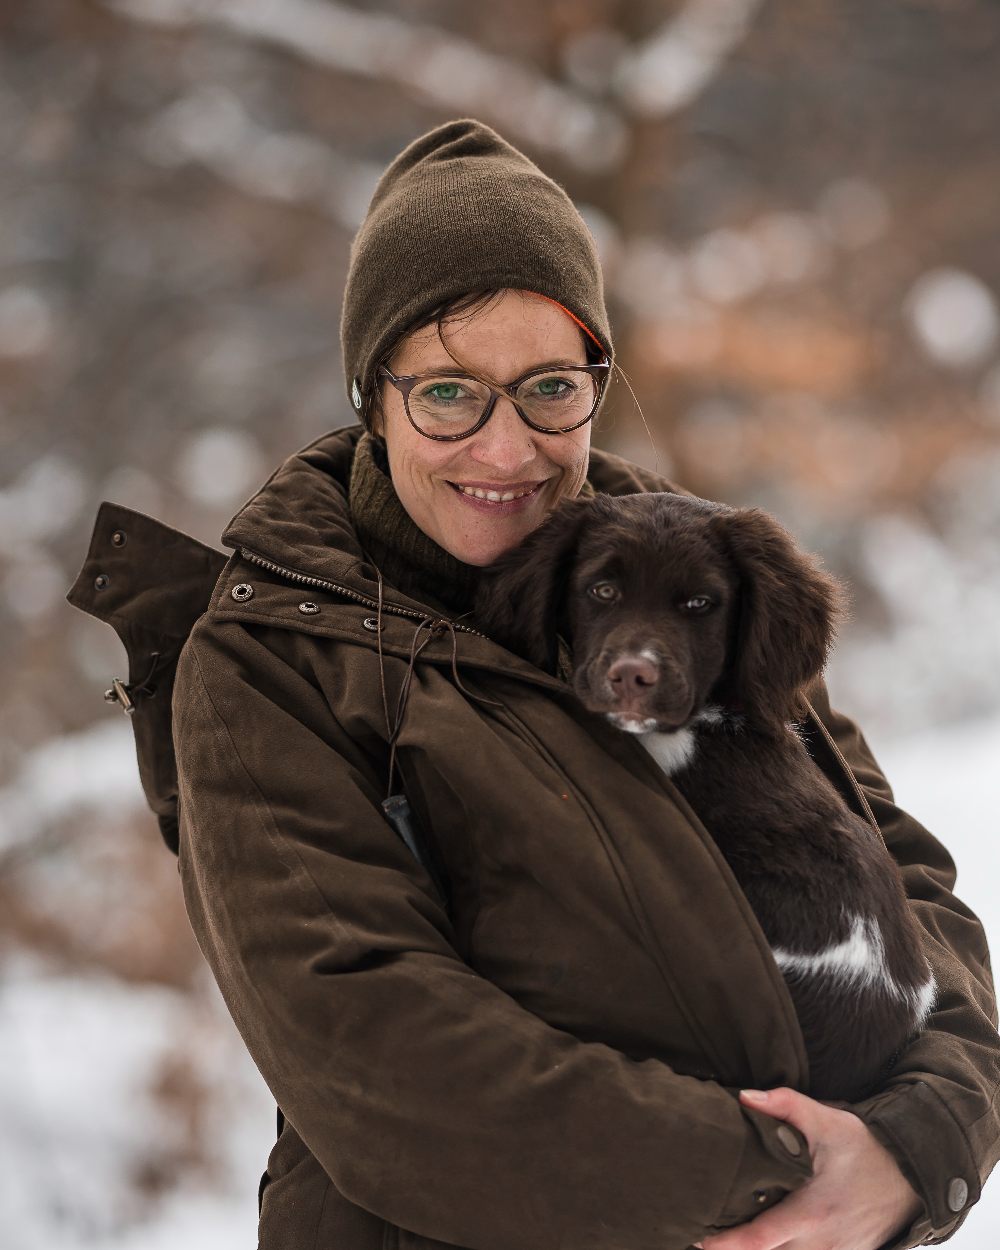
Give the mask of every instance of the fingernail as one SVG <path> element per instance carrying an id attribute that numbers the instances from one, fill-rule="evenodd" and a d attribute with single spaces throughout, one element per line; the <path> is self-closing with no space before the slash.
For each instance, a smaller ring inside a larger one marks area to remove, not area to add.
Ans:
<path id="1" fill-rule="evenodd" d="M 741 1095 L 752 1101 L 757 1101 L 762 1102 L 768 1100 L 768 1092 L 759 1090 L 745 1089 L 740 1091 Z"/>

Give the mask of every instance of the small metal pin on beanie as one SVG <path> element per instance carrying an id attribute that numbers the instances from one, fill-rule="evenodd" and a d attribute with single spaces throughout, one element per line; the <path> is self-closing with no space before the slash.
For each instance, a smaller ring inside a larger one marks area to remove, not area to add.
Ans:
<path id="1" fill-rule="evenodd" d="M 356 410 L 360 411 L 362 407 L 362 396 L 360 391 L 357 376 L 352 380 L 351 395 L 352 402 Z"/>

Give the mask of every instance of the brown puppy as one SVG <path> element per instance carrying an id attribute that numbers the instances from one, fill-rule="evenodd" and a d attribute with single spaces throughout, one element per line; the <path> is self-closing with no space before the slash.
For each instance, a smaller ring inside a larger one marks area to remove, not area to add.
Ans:
<path id="1" fill-rule="evenodd" d="M 801 689 L 822 671 L 842 602 L 841 589 L 769 514 L 674 494 L 645 494 L 566 501 L 521 545 L 484 571 L 474 616 L 485 633 L 549 671 L 555 671 L 559 634 L 573 651 L 572 687 L 584 707 L 637 737 L 686 797 L 712 835 L 751 904 L 789 989 L 805 1039 L 813 1097 L 855 1100 L 879 1084 L 897 1052 L 925 1021 L 934 1002 L 935 984 L 896 864 L 875 829 L 849 809 L 809 755 L 794 723 L 805 715 Z"/>

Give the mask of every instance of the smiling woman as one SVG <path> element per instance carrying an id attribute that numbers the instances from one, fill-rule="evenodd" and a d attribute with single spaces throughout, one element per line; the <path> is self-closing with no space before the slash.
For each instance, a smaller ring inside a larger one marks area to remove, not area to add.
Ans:
<path id="1" fill-rule="evenodd" d="M 387 378 L 382 382 L 372 430 L 385 444 L 392 481 L 402 506 L 420 529 L 459 561 L 476 566 L 486 565 L 523 540 L 562 499 L 576 497 L 587 478 L 592 417 L 600 397 L 599 384 L 586 372 L 552 370 L 552 364 L 587 366 L 587 340 L 577 324 L 555 302 L 526 291 L 502 290 L 406 335 L 389 357 L 393 374 L 421 378 L 406 396 Z M 492 404 L 487 378 L 499 386 L 522 377 L 534 385 L 532 415 L 554 404 L 568 414 L 565 433 L 542 433 L 527 423 L 512 396 L 504 394 Z M 538 393 L 544 385 L 552 392 L 573 391 L 570 402 Z M 460 437 L 437 438 L 445 426 L 455 423 Z M 473 378 L 456 378 L 456 365 Z M 476 425 L 490 407 L 486 423 Z M 421 406 L 417 416 L 414 389 Z M 430 410 L 445 407 L 443 416 Z"/>
<path id="2" fill-rule="evenodd" d="M 947 996 L 881 1087 L 847 1107 L 808 1098 L 809 1061 L 790 997 L 751 908 L 698 814 L 636 741 L 580 707 L 569 686 L 573 662 L 549 612 L 538 617 L 546 641 L 541 662 L 503 645 L 474 614 L 482 570 L 582 496 L 687 492 L 590 444 L 614 353 L 598 258 L 586 226 L 562 188 L 485 125 L 464 119 L 417 138 L 386 169 L 352 248 L 341 323 L 346 385 L 361 423 L 325 433 L 282 464 L 230 522 L 221 540 L 234 550 L 204 604 L 205 549 L 197 545 L 184 601 L 165 617 L 143 598 L 137 638 L 169 661 L 187 628 L 171 701 L 164 667 L 150 777 L 175 790 L 181 881 L 192 926 L 248 1048 L 279 1104 L 279 1136 L 260 1184 L 260 1250 L 445 1250 L 608 1250 L 684 1250 L 697 1240 L 724 1250 L 893 1250 L 955 1231 L 996 1156 L 1000 1068 L 989 962 L 981 926 L 951 892 L 955 870 L 943 846 L 898 808 L 857 727 L 829 708 L 822 681 L 811 687 L 809 779 L 820 769 L 849 800 L 871 809 L 903 873 L 926 954 Z M 120 618 L 128 580 L 106 575 L 108 551 L 132 519 L 97 537 L 101 593 Z M 181 567 L 185 539 L 176 537 L 152 558 L 130 541 L 142 568 Z M 390 814 L 398 773 L 427 853 Z M 746 1087 L 771 1087 L 770 1102 L 738 1095 Z M 702 583 L 686 591 L 692 615 L 701 610 Z M 538 597 L 525 593 L 510 612 L 528 614 Z"/>

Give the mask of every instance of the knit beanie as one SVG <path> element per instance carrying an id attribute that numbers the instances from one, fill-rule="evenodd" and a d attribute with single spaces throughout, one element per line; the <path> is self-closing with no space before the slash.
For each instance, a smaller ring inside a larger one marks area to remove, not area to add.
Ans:
<path id="1" fill-rule="evenodd" d="M 479 290 L 511 288 L 535 292 L 558 302 L 611 357 L 613 346 L 604 302 L 602 273 L 594 242 L 582 218 L 564 190 L 496 132 L 474 119 L 447 122 L 410 143 L 391 163 L 379 181 L 364 220 L 352 244 L 341 317 L 341 337 L 346 384 L 353 405 L 368 426 L 375 364 L 415 322 L 442 304 Z"/>

